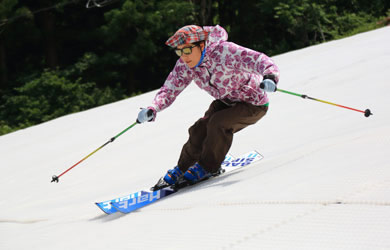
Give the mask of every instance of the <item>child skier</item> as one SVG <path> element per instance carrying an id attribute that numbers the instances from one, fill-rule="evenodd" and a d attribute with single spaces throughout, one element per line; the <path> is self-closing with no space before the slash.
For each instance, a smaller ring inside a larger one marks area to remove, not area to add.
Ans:
<path id="1" fill-rule="evenodd" d="M 183 147 L 176 167 L 168 171 L 160 181 L 164 182 L 168 185 L 174 184 L 182 178 L 194 183 L 219 171 L 220 166 L 229 150 L 232 144 L 233 134 L 250 125 L 254 124 L 264 116 L 268 109 L 268 98 L 266 92 L 276 92 L 276 84 L 279 79 L 279 69 L 269 57 L 264 54 L 227 41 L 228 35 L 226 31 L 218 25 L 201 27 L 196 25 L 189 25 L 181 28 L 171 37 L 167 40 L 166 44 L 174 49 L 179 58 L 175 66 L 156 95 L 150 107 L 142 109 L 138 115 L 137 122 L 142 123 L 148 121 L 154 121 L 157 113 L 171 105 L 177 97 L 192 81 L 215 98 L 202 118 L 189 128 L 189 138 Z"/>

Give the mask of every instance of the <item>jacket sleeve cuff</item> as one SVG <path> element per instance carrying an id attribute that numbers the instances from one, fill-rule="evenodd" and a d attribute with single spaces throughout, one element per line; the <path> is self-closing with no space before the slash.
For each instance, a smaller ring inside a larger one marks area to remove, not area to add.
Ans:
<path id="1" fill-rule="evenodd" d="M 263 78 L 263 80 L 268 79 L 273 80 L 275 83 L 276 85 L 278 83 L 277 78 L 276 76 L 272 74 L 267 74 L 269 75 L 264 75 Z"/>
<path id="2" fill-rule="evenodd" d="M 153 111 L 153 119 L 150 121 L 155 121 L 157 115 L 157 111 L 155 107 L 151 106 L 150 106 L 147 108 Z"/>

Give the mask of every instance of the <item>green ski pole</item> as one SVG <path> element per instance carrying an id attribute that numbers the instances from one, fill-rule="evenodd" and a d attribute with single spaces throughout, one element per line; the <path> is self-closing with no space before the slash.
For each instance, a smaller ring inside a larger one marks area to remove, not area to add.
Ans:
<path id="1" fill-rule="evenodd" d="M 277 88 L 276 91 L 278 91 L 284 93 L 301 97 L 305 99 L 308 99 L 324 103 L 347 109 L 363 113 L 365 117 L 370 117 L 368 116 L 373 115 L 370 110 L 371 109 L 361 110 L 357 109 L 341 105 L 337 104 L 327 101 L 322 100 L 305 95 L 292 92 Z"/>
<path id="2" fill-rule="evenodd" d="M 56 175 L 52 176 L 52 181 L 50 182 L 59 182 L 59 178 L 75 167 L 82 162 L 101 149 L 108 144 L 112 142 L 117 138 L 126 132 L 137 124 L 137 122 L 135 122 L 124 130 L 112 138 L 104 144 L 95 150 L 85 157 L 75 164 L 59 175 L 58 176 Z"/>

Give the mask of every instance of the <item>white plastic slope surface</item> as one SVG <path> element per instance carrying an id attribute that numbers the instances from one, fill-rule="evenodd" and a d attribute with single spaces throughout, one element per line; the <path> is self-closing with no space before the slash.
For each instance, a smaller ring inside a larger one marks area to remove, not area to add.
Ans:
<path id="1" fill-rule="evenodd" d="M 33 127 L 0 137 L 0 249 L 322 249 L 390 249 L 390 84 L 390 28 L 388 27 L 274 57 L 281 70 L 280 88 L 360 109 L 370 108 L 374 115 L 366 119 L 363 114 L 281 93 L 270 93 L 270 111 L 259 123 L 236 134 L 230 153 L 237 156 L 255 148 L 265 156 L 263 160 L 248 168 L 200 185 L 128 215 L 104 215 L 93 203 L 121 196 L 155 183 L 164 172 L 175 165 L 182 146 L 187 139 L 187 128 L 204 114 L 212 98 L 193 85 L 184 91 L 170 108 L 158 114 L 156 122 L 136 126 L 62 177 L 59 184 L 50 183 L 51 176 L 62 172 L 134 122 L 140 107 L 149 105 L 156 91 L 91 110 L 67 116 Z"/>

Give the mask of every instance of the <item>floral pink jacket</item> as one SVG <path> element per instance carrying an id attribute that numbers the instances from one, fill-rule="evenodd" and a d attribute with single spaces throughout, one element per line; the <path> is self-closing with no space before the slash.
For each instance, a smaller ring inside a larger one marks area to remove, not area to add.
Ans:
<path id="1" fill-rule="evenodd" d="M 268 98 L 265 92 L 260 88 L 260 84 L 263 80 L 263 76 L 270 75 L 274 77 L 276 83 L 279 79 L 279 69 L 269 57 L 264 54 L 238 45 L 227 41 L 228 34 L 222 27 L 218 26 L 207 26 L 203 28 L 210 32 L 208 40 L 206 42 L 206 52 L 202 63 L 197 68 L 189 68 L 183 60 L 179 59 L 163 85 L 154 98 L 151 108 L 158 112 L 166 108 L 171 105 L 179 94 L 193 81 L 201 88 L 217 99 L 226 99 L 234 102 L 236 101 L 247 102 L 257 106 L 267 104 Z"/>

